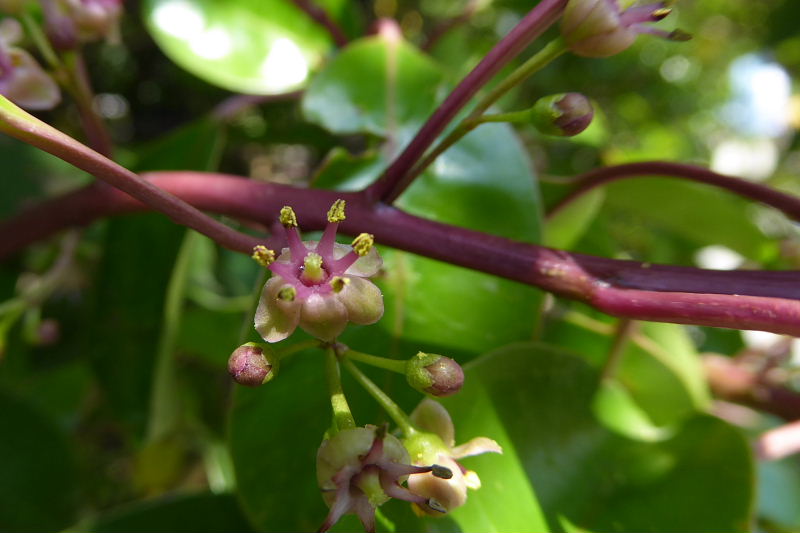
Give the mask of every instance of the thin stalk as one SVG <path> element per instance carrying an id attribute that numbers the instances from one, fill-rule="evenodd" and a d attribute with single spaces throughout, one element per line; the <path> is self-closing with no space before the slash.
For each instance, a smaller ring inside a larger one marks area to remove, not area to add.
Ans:
<path id="1" fill-rule="evenodd" d="M 334 434 L 339 431 L 356 427 L 354 419 L 342 387 L 339 362 L 333 348 L 329 348 L 326 352 L 326 377 L 329 390 L 331 403 L 333 414 L 333 420 L 332 429 Z"/>
<path id="2" fill-rule="evenodd" d="M 459 84 L 429 118 L 405 149 L 389 166 L 383 176 L 364 191 L 369 201 L 391 203 L 413 180 L 406 176 L 446 127 L 468 103 L 474 95 L 506 65 L 547 29 L 555 23 L 564 10 L 567 0 L 542 0 L 500 41 L 493 48 Z"/>
<path id="3" fill-rule="evenodd" d="M 635 328 L 635 321 L 628 319 L 622 319 L 618 323 L 614 333 L 613 341 L 608 353 L 604 364 L 601 370 L 601 380 L 611 379 L 616 375 L 623 358 L 625 351 L 627 345 Z"/>
<path id="4" fill-rule="evenodd" d="M 181 322 L 181 317 L 186 294 L 193 251 L 201 236 L 194 232 L 187 231 L 180 247 L 167 289 L 163 318 L 163 326 L 158 346 L 151 397 L 147 439 L 151 442 L 157 441 L 166 436 L 177 427 L 180 416 L 180 405 L 179 390 L 176 386 L 176 371 L 175 350 Z"/>
<path id="5" fill-rule="evenodd" d="M 94 95 L 82 55 L 76 51 L 65 54 L 65 62 L 67 77 L 66 88 L 74 100 L 78 110 L 83 128 L 90 146 L 97 152 L 110 159 L 113 154 L 113 144 L 104 120 L 97 112 L 94 105 Z"/>
<path id="6" fill-rule="evenodd" d="M 61 71 L 63 67 L 59 58 L 37 21 L 24 9 L 20 17 L 25 28 L 35 45 L 49 66 L 57 72 Z"/>
<path id="7" fill-rule="evenodd" d="M 381 357 L 349 349 L 341 355 L 352 360 L 401 374 L 406 374 L 406 361 Z"/>
<path id="8" fill-rule="evenodd" d="M 305 341 L 299 342 L 281 349 L 277 353 L 277 357 L 282 360 L 299 352 L 313 348 L 316 348 L 320 346 L 320 341 L 316 339 L 310 339 Z"/>
<path id="9" fill-rule="evenodd" d="M 409 418 L 395 402 L 387 395 L 371 380 L 352 363 L 346 356 L 342 361 L 342 364 L 376 401 L 393 420 L 402 431 L 406 437 L 409 437 L 418 431 L 413 427 Z"/>
<path id="10" fill-rule="evenodd" d="M 568 50 L 560 38 L 559 38 L 552 41 L 508 76 L 480 100 L 473 111 L 465 118 L 459 124 L 447 137 L 441 141 L 413 167 L 401 182 L 390 193 L 386 199 L 387 203 L 393 202 L 405 189 L 415 179 L 442 154 L 465 136 L 482 122 L 501 121 L 509 117 L 515 118 L 525 112 L 510 113 L 487 118 L 481 116 L 488 108 L 511 89 L 544 67 Z"/>

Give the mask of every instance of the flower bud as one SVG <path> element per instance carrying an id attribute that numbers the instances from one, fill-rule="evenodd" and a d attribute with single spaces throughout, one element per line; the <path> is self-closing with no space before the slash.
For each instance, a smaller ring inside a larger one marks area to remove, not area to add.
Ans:
<path id="1" fill-rule="evenodd" d="M 406 362 L 406 376 L 409 384 L 414 388 L 422 392 L 441 397 L 452 395 L 459 391 L 463 385 L 464 379 L 464 374 L 460 365 L 453 359 L 436 354 L 429 354 L 420 352 Z"/>
<path id="2" fill-rule="evenodd" d="M 594 113 L 591 103 L 585 96 L 579 93 L 572 92 L 552 95 L 541 98 L 535 103 L 531 111 L 532 120 L 535 126 L 541 133 L 560 136 L 574 136 L 586 129 L 592 121 Z"/>
<path id="3" fill-rule="evenodd" d="M 251 387 L 257 387 L 270 381 L 277 373 L 279 366 L 279 362 L 273 351 L 266 345 L 250 342 L 236 349 L 229 358 L 228 365 L 228 371 L 235 381 L 240 384 Z"/>

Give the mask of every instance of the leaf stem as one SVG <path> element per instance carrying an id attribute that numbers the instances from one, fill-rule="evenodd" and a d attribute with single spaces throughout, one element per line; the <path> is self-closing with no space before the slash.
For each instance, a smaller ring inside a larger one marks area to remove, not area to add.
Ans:
<path id="1" fill-rule="evenodd" d="M 342 364 L 376 401 L 393 420 L 402 431 L 407 438 L 417 432 L 411 423 L 409 418 L 395 402 L 387 395 L 371 380 L 362 372 L 345 356 L 342 361 Z"/>
<path id="2" fill-rule="evenodd" d="M 629 319 L 621 319 L 617 324 L 611 346 L 601 371 L 601 380 L 611 379 L 616 375 L 623 358 L 627 344 L 636 327 L 636 322 Z"/>
<path id="3" fill-rule="evenodd" d="M 179 390 L 176 386 L 176 362 L 175 358 L 177 338 L 180 328 L 182 311 L 186 295 L 192 256 L 201 236 L 193 231 L 187 231 L 179 249 L 167 289 L 163 315 L 163 325 L 158 345 L 151 396 L 149 421 L 147 432 L 147 441 L 154 442 L 160 440 L 176 429 L 180 416 L 180 401 Z"/>
<path id="4" fill-rule="evenodd" d="M 341 376 L 338 359 L 333 348 L 326 349 L 326 377 L 328 385 L 333 415 L 332 431 L 336 432 L 357 427 L 355 422 L 341 384 Z"/>
<path id="5" fill-rule="evenodd" d="M 406 374 L 406 361 L 381 357 L 353 350 L 348 348 L 342 355 L 352 360 L 401 374 Z"/>

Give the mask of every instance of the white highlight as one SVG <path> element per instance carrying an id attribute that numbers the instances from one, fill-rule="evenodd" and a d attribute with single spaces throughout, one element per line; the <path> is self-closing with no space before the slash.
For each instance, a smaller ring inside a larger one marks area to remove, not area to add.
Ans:
<path id="1" fill-rule="evenodd" d="M 309 64 L 299 47 L 291 40 L 287 38 L 278 38 L 272 44 L 268 55 L 261 64 L 260 71 L 266 80 L 264 88 L 268 90 L 278 92 L 292 89 L 305 81 L 309 73 Z"/>

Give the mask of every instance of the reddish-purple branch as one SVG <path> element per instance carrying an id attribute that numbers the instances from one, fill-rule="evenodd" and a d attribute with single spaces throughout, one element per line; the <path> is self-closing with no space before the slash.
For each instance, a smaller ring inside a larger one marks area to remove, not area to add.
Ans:
<path id="1" fill-rule="evenodd" d="M 659 161 L 650 161 L 618 165 L 596 169 L 579 176 L 575 180 L 576 187 L 549 210 L 548 216 L 551 216 L 579 197 L 592 189 L 617 180 L 646 176 L 664 176 L 692 181 L 718 187 L 752 200 L 758 201 L 780 210 L 790 218 L 800 221 L 800 199 L 762 184 L 749 181 L 739 178 L 722 175 L 705 168 L 688 164 Z"/>
<path id="2" fill-rule="evenodd" d="M 347 37 L 342 29 L 335 20 L 333 20 L 327 12 L 311 0 L 291 0 L 294 4 L 316 22 L 326 29 L 331 36 L 338 47 L 343 47 L 347 45 L 349 41 Z"/>
<path id="3" fill-rule="evenodd" d="M 637 319 L 744 329 L 757 329 L 800 336 L 800 273 L 768 271 L 715 271 L 614 260 L 564 252 L 419 218 L 389 206 L 372 204 L 362 193 L 342 193 L 324 190 L 310 190 L 254 181 L 227 175 L 190 172 L 163 172 L 147 175 L 150 182 L 199 208 L 270 226 L 283 205 L 293 205 L 305 229 L 320 229 L 326 226 L 326 210 L 336 198 L 343 197 L 348 203 L 348 218 L 339 226 L 342 232 L 353 235 L 366 231 L 372 232 L 380 243 L 450 263 L 504 277 L 587 303 L 608 314 Z M 147 210 L 145 206 L 119 191 L 109 188 L 89 187 L 48 201 L 0 224 L 0 259 L 65 227 L 87 224 L 96 219 L 122 213 Z M 249 254 L 253 239 L 243 235 L 236 249 Z"/>
<path id="4" fill-rule="evenodd" d="M 409 178 L 409 172 L 417 161 L 421 158 L 437 137 L 470 100 L 496 73 L 521 52 L 557 20 L 568 0 L 542 0 L 534 9 L 530 11 L 510 33 L 500 41 L 456 87 L 422 127 L 405 149 L 391 164 L 381 178 L 366 190 L 369 200 L 391 203 L 410 185 L 414 178 Z"/>

